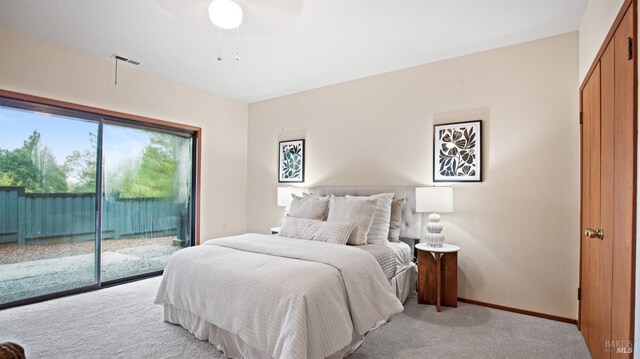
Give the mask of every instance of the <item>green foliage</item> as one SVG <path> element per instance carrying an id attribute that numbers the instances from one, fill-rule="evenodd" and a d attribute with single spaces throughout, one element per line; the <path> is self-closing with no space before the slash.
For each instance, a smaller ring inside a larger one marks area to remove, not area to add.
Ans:
<path id="1" fill-rule="evenodd" d="M 121 183 L 118 185 L 121 198 L 139 198 L 143 197 L 150 198 L 169 197 L 174 196 L 176 188 L 176 173 L 177 165 L 176 154 L 180 145 L 178 137 L 160 133 L 153 133 L 149 143 L 144 150 L 139 165 L 134 169 L 130 169 L 121 176 Z"/>
<path id="2" fill-rule="evenodd" d="M 37 177 L 39 181 L 39 185 L 38 192 L 53 193 L 64 193 L 68 192 L 68 188 L 66 179 L 67 177 L 64 168 L 56 163 L 55 157 L 52 153 L 50 148 L 46 147 L 38 148 L 33 153 L 33 160 L 38 171 Z"/>
<path id="3" fill-rule="evenodd" d="M 12 151 L 4 149 L 0 149 L 0 177 L 5 182 L 18 186 L 24 186 L 28 192 L 47 192 L 54 193 L 67 191 L 66 176 L 64 169 L 57 165 L 56 160 L 50 148 L 40 146 L 40 132 L 35 131 L 24 141 L 23 146 Z"/>
<path id="4" fill-rule="evenodd" d="M 58 165 L 50 148 L 40 144 L 40 132 L 34 131 L 24 142 L 22 147 L 12 150 L 0 149 L 0 186 L 25 186 L 27 192 L 49 193 L 82 192 L 94 192 L 96 188 L 96 170 L 97 166 L 96 135 L 91 133 L 93 148 L 80 151 L 74 151 L 66 157 L 63 165 Z M 180 185 L 177 166 L 184 140 L 176 136 L 159 133 L 152 133 L 150 139 L 140 158 L 124 161 L 115 172 L 106 177 L 112 181 L 109 189 L 110 195 L 117 194 L 123 198 L 156 198 L 176 196 Z"/>
<path id="5" fill-rule="evenodd" d="M 24 186 L 30 189 L 34 189 L 38 186 L 37 169 L 31 158 L 31 152 L 39 140 L 39 133 L 35 132 L 24 142 L 23 146 L 12 151 L 4 149 L 0 149 L 0 176 L 9 179 L 13 185 Z"/>
<path id="6" fill-rule="evenodd" d="M 71 191 L 77 193 L 94 192 L 96 189 L 96 169 L 97 164 L 96 139 L 96 135 L 92 133 L 88 133 L 91 138 L 92 149 L 87 149 L 83 151 L 76 150 L 67 156 L 63 166 L 66 172 Z"/>
<path id="7" fill-rule="evenodd" d="M 18 185 L 6 174 L 0 174 L 0 186 L 13 186 Z"/>

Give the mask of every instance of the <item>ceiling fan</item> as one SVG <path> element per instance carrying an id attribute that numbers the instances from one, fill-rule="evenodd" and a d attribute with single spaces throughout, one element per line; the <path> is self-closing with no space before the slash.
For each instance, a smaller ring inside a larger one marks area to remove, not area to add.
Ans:
<path id="1" fill-rule="evenodd" d="M 188 21 L 196 16 L 207 13 L 210 21 L 218 31 L 219 42 L 217 60 L 222 62 L 221 45 L 224 32 L 232 32 L 236 39 L 236 47 L 235 60 L 239 62 L 239 42 L 240 34 L 249 37 L 257 37 L 264 36 L 288 25 L 298 18 L 303 9 L 303 0 L 284 0 L 267 1 L 245 0 L 194 0 L 190 1 L 178 0 L 154 0 L 158 5 L 170 14 Z"/>
<path id="2" fill-rule="evenodd" d="M 243 12 L 241 25 L 243 35 L 255 37 L 263 36 L 277 31 L 282 28 L 287 26 L 297 19 L 302 12 L 304 0 L 228 0 L 239 5 Z M 209 0 L 153 0 L 157 5 L 165 11 L 170 14 L 185 21 L 193 21 L 194 17 L 202 17 L 207 18 L 208 10 L 213 1 Z"/>

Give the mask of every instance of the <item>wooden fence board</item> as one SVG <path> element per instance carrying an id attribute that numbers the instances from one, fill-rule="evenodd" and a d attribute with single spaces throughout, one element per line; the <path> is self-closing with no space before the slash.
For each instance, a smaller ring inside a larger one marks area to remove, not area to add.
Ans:
<path id="1" fill-rule="evenodd" d="M 95 239 L 95 195 L 89 194 L 24 193 L 24 187 L 0 187 L 0 243 L 17 243 L 24 244 L 28 241 L 41 240 L 88 240 Z M 142 238 L 171 235 L 176 235 L 179 224 L 179 211 L 182 207 L 170 199 L 140 198 L 133 199 L 105 198 L 103 202 L 103 238 Z"/>

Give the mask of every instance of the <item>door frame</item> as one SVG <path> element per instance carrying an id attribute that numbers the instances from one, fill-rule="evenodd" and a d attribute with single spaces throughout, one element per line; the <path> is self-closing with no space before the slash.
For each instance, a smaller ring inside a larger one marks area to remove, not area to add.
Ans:
<path id="1" fill-rule="evenodd" d="M 98 124 L 97 168 L 102 168 L 102 140 L 103 124 L 112 123 L 133 127 L 137 125 L 150 129 L 179 132 L 190 135 L 193 139 L 192 156 L 192 172 L 193 184 L 191 190 L 191 208 L 192 214 L 190 222 L 192 227 L 191 246 L 200 245 L 200 229 L 201 147 L 202 129 L 198 127 L 103 109 L 56 100 L 21 93 L 0 89 L 0 99 L 4 99 L 8 102 L 15 102 L 16 106 L 61 115 L 79 115 Z M 91 291 L 106 287 L 160 275 L 164 271 L 156 271 L 103 282 L 101 278 L 101 264 L 102 220 L 101 216 L 102 198 L 101 191 L 102 171 L 98 171 L 96 181 L 96 216 L 96 245 L 95 249 L 96 257 L 95 263 L 96 265 L 95 284 L 88 286 L 37 296 L 7 303 L 0 304 L 0 309 L 20 306 Z"/>
<path id="2" fill-rule="evenodd" d="M 195 165 L 195 186 L 193 186 L 195 191 L 194 202 L 194 245 L 200 245 L 200 196 L 202 144 L 202 130 L 200 127 L 157 119 L 88 106 L 51 99 L 0 89 L 0 97 L 4 97 L 9 99 L 25 101 L 34 105 L 38 104 L 79 111 L 121 121 L 133 125 L 138 124 L 142 124 L 149 127 L 168 130 L 180 130 L 194 133 L 195 149 L 193 156 L 193 162 Z"/>

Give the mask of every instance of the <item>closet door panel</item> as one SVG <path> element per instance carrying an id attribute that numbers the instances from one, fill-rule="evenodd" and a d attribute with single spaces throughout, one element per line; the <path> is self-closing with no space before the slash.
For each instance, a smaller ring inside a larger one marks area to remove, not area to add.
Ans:
<path id="1" fill-rule="evenodd" d="M 632 309 L 633 287 L 634 220 L 635 216 L 634 203 L 636 197 L 634 188 L 636 168 L 635 149 L 636 118 L 634 112 L 634 104 L 636 100 L 636 95 L 634 90 L 635 62 L 630 56 L 629 49 L 629 38 L 635 45 L 634 33 L 635 9 L 632 5 L 627 11 L 614 36 L 615 53 L 615 153 L 614 236 L 613 288 L 612 309 L 612 340 L 630 340 L 633 332 Z M 620 355 L 615 357 L 629 357 L 630 355 Z"/>
<path id="2" fill-rule="evenodd" d="M 610 353 L 605 351 L 608 349 L 606 344 L 611 338 L 612 313 L 611 309 L 612 303 L 612 288 L 613 276 L 612 271 L 614 232 L 614 185 L 615 131 L 614 126 L 615 122 L 614 111 L 615 104 L 614 81 L 615 48 L 614 43 L 610 43 L 601 57 L 600 67 L 601 71 L 601 126 L 600 130 L 601 144 L 600 202 L 601 206 L 600 219 L 598 225 L 603 231 L 604 235 L 602 239 L 593 239 L 592 245 L 597 249 L 590 254 L 597 258 L 598 265 L 592 267 L 595 271 L 593 275 L 599 289 L 595 294 L 596 300 L 594 315 L 594 320 L 599 328 L 597 336 L 593 341 L 594 345 L 593 350 L 601 352 L 597 357 L 609 357 Z"/>
<path id="3" fill-rule="evenodd" d="M 583 114 L 582 137 L 582 228 L 597 228 L 600 221 L 600 117 L 601 110 L 600 103 L 600 65 L 598 65 L 591 75 L 582 93 L 583 102 L 582 107 Z M 596 349 L 598 347 L 597 340 L 603 336 L 599 332 L 603 329 L 598 320 L 601 311 L 598 307 L 598 294 L 599 290 L 597 278 L 601 262 L 597 250 L 597 242 L 585 235 L 581 235 L 581 286 L 582 290 L 581 309 L 581 330 L 593 357 L 601 357 L 604 353 Z"/>

